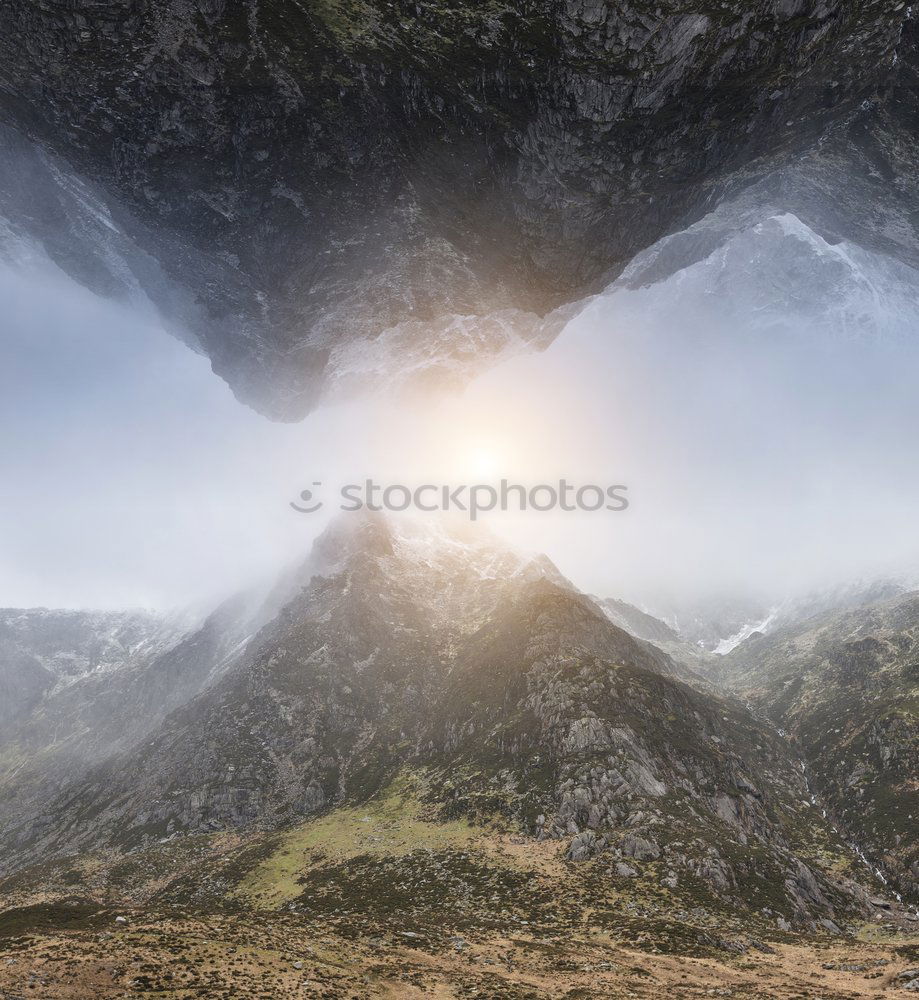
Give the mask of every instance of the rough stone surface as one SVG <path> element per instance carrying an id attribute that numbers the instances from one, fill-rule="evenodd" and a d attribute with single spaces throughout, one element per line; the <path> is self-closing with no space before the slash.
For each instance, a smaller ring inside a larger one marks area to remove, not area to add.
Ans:
<path id="1" fill-rule="evenodd" d="M 916 175 L 910 168 L 916 44 L 908 7 L 895 0 L 768 0 L 759 4 L 574 0 L 418 0 L 186 2 L 6 0 L 0 11 L 0 172 L 7 197 L 0 239 L 8 254 L 48 256 L 91 287 L 110 294 L 150 296 L 179 334 L 198 344 L 241 399 L 278 418 L 297 419 L 322 399 L 398 376 L 420 386 L 455 382 L 498 355 L 549 341 L 558 325 L 538 318 L 604 284 L 639 250 L 695 220 L 726 197 L 811 155 L 813 192 L 849 200 L 848 173 L 870 194 L 876 177 L 902 196 Z M 866 226 L 870 237 L 891 239 L 883 204 Z"/>

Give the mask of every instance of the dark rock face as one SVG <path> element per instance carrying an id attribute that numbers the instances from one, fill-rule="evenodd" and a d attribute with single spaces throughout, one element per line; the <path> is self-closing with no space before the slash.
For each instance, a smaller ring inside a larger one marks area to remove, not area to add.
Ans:
<path id="1" fill-rule="evenodd" d="M 57 3 L 9 0 L 0 11 L 0 119 L 17 131 L 7 144 L 35 142 L 56 167 L 57 205 L 73 205 L 73 177 L 89 178 L 114 227 L 74 239 L 93 243 L 91 274 L 76 252 L 18 204 L 7 211 L 9 229 L 38 243 L 82 281 L 123 291 L 124 275 L 103 249 L 113 240 L 132 277 L 178 328 L 189 329 L 240 398 L 279 419 L 297 419 L 330 392 L 350 391 L 408 366 L 422 382 L 460 379 L 497 354 L 552 337 L 538 317 L 602 284 L 639 250 L 690 222 L 727 195 L 780 168 L 825 137 L 839 135 L 838 157 L 879 170 L 890 186 L 904 176 L 916 46 L 907 7 L 897 1 L 773 0 L 755 5 L 531 0 L 527 3 L 351 0 L 221 0 L 193 5 L 176 2 Z M 885 121 L 864 120 L 863 102 L 874 100 Z"/>
<path id="2" fill-rule="evenodd" d="M 304 585 L 225 667 L 205 683 L 195 662 L 213 663 L 213 656 L 167 657 L 166 664 L 185 664 L 184 702 L 136 734 L 132 745 L 112 748 L 106 759 L 54 788 L 55 794 L 5 823 L 3 842 L 7 868 L 72 852 L 142 847 L 166 838 L 230 829 L 274 831 L 341 804 L 364 802 L 406 770 L 424 773 L 429 806 L 443 818 L 502 816 L 531 838 L 564 840 L 572 862 L 606 854 L 622 878 L 652 862 L 666 863 L 673 884 L 696 885 L 731 905 L 769 911 L 805 925 L 862 910 L 865 893 L 824 865 L 828 856 L 845 866 L 845 849 L 806 801 L 807 785 L 785 740 L 740 705 L 678 682 L 668 656 L 614 626 L 594 602 L 573 590 L 546 559 L 525 560 L 487 541 L 409 532 L 371 520 L 334 528 L 319 542 L 302 578 Z M 164 667 L 153 665 L 141 673 L 156 676 Z"/>

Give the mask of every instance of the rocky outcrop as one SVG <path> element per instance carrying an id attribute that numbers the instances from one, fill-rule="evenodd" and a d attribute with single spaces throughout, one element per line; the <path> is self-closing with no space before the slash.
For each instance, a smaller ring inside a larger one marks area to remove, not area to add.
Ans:
<path id="1" fill-rule="evenodd" d="M 810 194 L 869 203 L 878 177 L 893 190 L 909 182 L 915 39 L 908 8 L 895 0 L 774 0 L 756 5 L 532 0 L 528 3 L 344 0 L 305 5 L 289 0 L 247 0 L 241 3 L 58 3 L 10 0 L 0 10 L 0 120 L 9 127 L 3 187 L 21 196 L 6 200 L 6 244 L 46 255 L 93 288 L 151 297 L 178 331 L 203 349 L 240 398 L 277 418 L 296 419 L 329 394 L 354 391 L 395 373 L 416 383 L 453 382 L 500 355 L 551 339 L 554 327 L 538 318 L 606 283 L 638 250 L 690 223 L 723 199 L 811 153 Z M 876 214 L 865 221 L 866 239 L 891 240 L 892 227 Z M 37 186 L 43 212 L 27 210 Z"/>

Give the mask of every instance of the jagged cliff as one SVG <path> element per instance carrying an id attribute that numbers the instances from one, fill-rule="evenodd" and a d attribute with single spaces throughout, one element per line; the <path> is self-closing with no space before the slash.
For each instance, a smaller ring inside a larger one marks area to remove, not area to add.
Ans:
<path id="1" fill-rule="evenodd" d="M 864 237 L 913 245 L 912 216 L 896 208 L 912 181 L 915 33 L 908 8 L 896 1 L 770 0 L 759 4 L 561 0 L 522 3 L 253 0 L 204 4 L 9 0 L 0 11 L 0 123 L 7 124 L 2 159 L 6 245 L 47 255 L 89 285 L 110 294 L 147 294 L 181 335 L 195 339 L 241 398 L 276 418 L 298 418 L 329 392 L 348 391 L 398 370 L 420 381 L 459 379 L 497 355 L 547 341 L 554 331 L 538 317 L 600 286 L 640 249 L 689 223 L 724 198 L 809 156 L 806 203 L 825 216 L 823 201 L 871 203 L 882 180 L 887 205 L 857 212 Z M 832 210 L 823 228 L 836 237 L 851 212 Z M 894 214 L 907 228 L 894 234 Z"/>

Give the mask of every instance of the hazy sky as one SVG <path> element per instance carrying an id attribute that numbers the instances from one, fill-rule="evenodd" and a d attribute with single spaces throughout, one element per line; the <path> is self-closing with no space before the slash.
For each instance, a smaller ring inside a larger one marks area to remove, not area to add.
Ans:
<path id="1" fill-rule="evenodd" d="M 770 596 L 919 565 L 919 529 L 915 515 L 919 465 L 914 460 L 918 423 L 916 313 L 889 315 L 873 327 L 880 278 L 870 260 L 836 259 L 834 251 L 770 230 L 658 286 L 636 292 L 616 291 L 593 301 L 546 353 L 513 360 L 437 406 L 377 399 L 323 410 L 297 426 L 273 424 L 239 404 L 204 359 L 161 331 L 150 316 L 101 301 L 56 272 L 25 276 L 0 269 L 0 605 L 97 607 L 206 605 L 304 553 L 330 511 L 334 486 L 371 475 L 388 482 L 461 482 L 506 477 L 532 484 L 557 480 L 628 484 L 631 506 L 627 513 L 498 515 L 487 522 L 520 546 L 546 552 L 586 590 L 650 603 L 722 590 Z M 322 480 L 326 509 L 312 517 L 293 513 L 287 502 L 315 480 Z M 770 272 L 769 259 L 786 266 L 789 248 L 801 256 L 794 289 Z M 895 286 L 911 276 L 883 274 Z M 832 308 L 843 318 L 823 323 Z"/>

